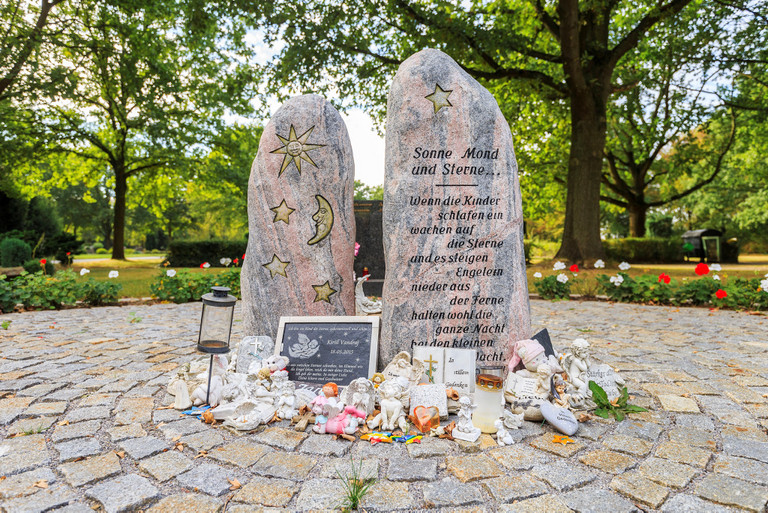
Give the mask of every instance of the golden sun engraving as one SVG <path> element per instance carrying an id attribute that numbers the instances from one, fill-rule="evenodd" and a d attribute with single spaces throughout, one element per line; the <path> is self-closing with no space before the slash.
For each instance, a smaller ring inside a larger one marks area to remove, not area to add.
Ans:
<path id="1" fill-rule="evenodd" d="M 281 154 L 285 154 L 278 176 L 282 174 L 292 161 L 301 175 L 301 161 L 303 160 L 309 163 L 315 167 L 318 167 L 306 152 L 326 146 L 319 144 L 307 144 L 308 139 L 315 127 L 313 126 L 301 135 L 297 137 L 294 126 L 290 125 L 288 138 L 275 134 L 279 140 L 283 143 L 283 146 L 272 151 L 269 153 Z"/>
<path id="2" fill-rule="evenodd" d="M 452 90 L 444 90 L 436 83 L 434 92 L 426 96 L 425 98 L 433 103 L 434 109 L 434 113 L 439 112 L 441 108 L 446 107 L 452 106 L 451 102 L 448 100 L 448 96 L 452 93 Z"/>
<path id="3" fill-rule="evenodd" d="M 321 285 L 312 285 L 312 286 L 316 293 L 316 296 L 313 302 L 324 301 L 330 303 L 330 297 L 337 292 L 337 291 L 330 286 L 329 281 L 327 281 Z"/>

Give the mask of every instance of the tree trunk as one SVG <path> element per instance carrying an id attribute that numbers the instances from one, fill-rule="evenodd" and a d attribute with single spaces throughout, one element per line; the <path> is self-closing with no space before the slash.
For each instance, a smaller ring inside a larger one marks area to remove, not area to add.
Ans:
<path id="1" fill-rule="evenodd" d="M 641 238 L 646 236 L 646 229 L 647 205 L 640 203 L 630 203 L 627 210 L 629 215 L 629 231 L 630 237 L 634 237 Z"/>
<path id="2" fill-rule="evenodd" d="M 126 213 L 126 204 L 127 178 L 123 169 L 115 169 L 115 198 L 114 211 L 112 259 L 125 261 L 124 242 L 125 221 Z"/>
<path id="3" fill-rule="evenodd" d="M 584 94 L 571 93 L 571 143 L 568 170 L 565 223 L 561 246 L 556 257 L 572 262 L 602 259 L 605 255 L 600 236 L 600 191 L 603 154 L 606 138 L 606 115 L 605 102 L 593 98 L 589 91 Z"/>

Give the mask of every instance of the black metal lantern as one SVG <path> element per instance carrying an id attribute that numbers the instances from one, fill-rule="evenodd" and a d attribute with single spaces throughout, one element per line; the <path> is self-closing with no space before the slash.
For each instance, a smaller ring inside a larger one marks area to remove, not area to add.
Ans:
<path id="1" fill-rule="evenodd" d="M 214 354 L 224 354 L 230 351 L 229 344 L 234 313 L 234 309 L 237 299 L 227 293 L 231 290 L 227 287 L 221 287 L 213 286 L 212 292 L 202 296 L 203 305 L 198 343 L 197 347 L 198 351 L 211 354 L 208 375 L 208 387 L 206 395 L 206 404 L 210 403 L 209 398 Z"/>
<path id="2" fill-rule="evenodd" d="M 235 304 L 237 299 L 227 293 L 231 290 L 226 287 L 219 287 L 213 286 L 212 292 L 202 296 L 203 308 L 197 349 L 202 352 L 212 354 L 224 354 L 230 351 L 229 344 Z"/>

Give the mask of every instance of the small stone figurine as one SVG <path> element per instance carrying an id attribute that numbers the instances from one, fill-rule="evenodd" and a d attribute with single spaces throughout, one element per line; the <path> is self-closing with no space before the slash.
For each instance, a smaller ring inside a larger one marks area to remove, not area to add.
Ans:
<path id="1" fill-rule="evenodd" d="M 366 415 L 364 411 L 356 409 L 353 405 L 344 407 L 343 403 L 335 403 L 328 402 L 324 408 L 324 416 L 317 416 L 326 420 L 323 422 L 318 422 L 312 427 L 315 433 L 326 434 L 324 433 L 344 435 L 343 434 L 351 435 L 355 433 L 358 427 L 358 419 L 365 419 Z"/>
<path id="2" fill-rule="evenodd" d="M 569 352 L 564 355 L 563 360 L 563 365 L 571 383 L 582 397 L 591 397 L 591 393 L 588 388 L 588 384 L 585 380 L 581 379 L 582 374 L 588 371 L 592 365 L 589 356 L 590 344 L 584 339 L 580 338 L 574 340 L 571 344 Z"/>
<path id="3" fill-rule="evenodd" d="M 460 405 L 460 410 L 458 414 L 459 419 L 456 427 L 451 433 L 454 438 L 471 442 L 476 442 L 481 433 L 480 429 L 475 427 L 472 423 L 472 413 L 476 407 L 468 396 L 462 396 L 459 401 Z"/>
<path id="4" fill-rule="evenodd" d="M 497 444 L 500 446 L 510 445 L 514 444 L 514 440 L 512 436 L 506 429 L 502 420 L 498 418 L 494 423 L 495 428 L 496 426 L 497 432 L 496 430 Z"/>
<path id="5" fill-rule="evenodd" d="M 370 429 L 379 429 L 385 431 L 393 431 L 397 426 L 405 433 L 407 433 L 407 428 L 406 411 L 398 397 L 403 391 L 402 387 L 397 380 L 385 380 L 378 389 L 380 397 L 380 402 L 381 412 L 366 423 Z"/>
<path id="6" fill-rule="evenodd" d="M 363 283 L 369 279 L 370 275 L 365 275 L 356 280 L 355 292 L 356 312 L 358 316 L 364 316 L 372 314 L 380 314 L 382 311 L 382 301 L 371 301 L 365 294 L 363 288 Z"/>

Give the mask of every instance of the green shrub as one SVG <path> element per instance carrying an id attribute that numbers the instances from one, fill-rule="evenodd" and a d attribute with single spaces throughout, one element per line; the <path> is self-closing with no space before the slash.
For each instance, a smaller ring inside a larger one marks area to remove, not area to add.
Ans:
<path id="1" fill-rule="evenodd" d="M 716 291 L 721 287 L 721 283 L 709 277 L 701 277 L 703 278 L 688 280 L 683 280 L 680 286 L 675 292 L 673 303 L 680 305 L 686 304 L 699 305 L 706 305 L 714 300 Z"/>
<path id="2" fill-rule="evenodd" d="M 569 299 L 570 297 L 571 281 L 570 279 L 564 283 L 558 281 L 556 275 L 550 275 L 542 278 L 535 279 L 534 284 L 537 292 L 542 299 L 550 300 Z"/>
<path id="3" fill-rule="evenodd" d="M 105 247 L 104 246 L 102 243 L 98 242 L 94 242 L 91 246 L 94 252 Z"/>
<path id="4" fill-rule="evenodd" d="M 44 274 L 40 272 L 32 274 L 25 272 L 18 278 L 11 283 L 17 303 L 22 303 L 25 308 L 52 309 L 67 305 L 74 305 L 78 299 L 79 288 L 75 273 L 71 271 L 63 271 L 54 276 Z"/>
<path id="5" fill-rule="evenodd" d="M 163 301 L 170 301 L 176 303 L 183 303 L 200 300 L 203 294 L 210 292 L 212 286 L 222 286 L 230 288 L 230 294 L 240 298 L 240 268 L 234 267 L 222 273 L 217 274 L 211 273 L 192 273 L 185 270 L 178 270 L 174 276 L 168 276 L 167 271 L 163 271 L 150 286 L 153 297 Z"/>
<path id="6" fill-rule="evenodd" d="M 98 254 L 108 254 L 109 252 L 110 251 L 102 247 L 97 249 L 96 249 L 95 253 Z"/>
<path id="7" fill-rule="evenodd" d="M 241 259 L 246 250 L 247 242 L 241 241 L 205 240 L 207 241 L 172 241 L 168 246 L 167 261 L 171 267 L 199 267 L 202 263 L 207 262 L 214 267 L 223 267 L 220 263 L 220 259 L 227 258 L 234 260 L 236 258 Z"/>
<path id="8" fill-rule="evenodd" d="M 90 306 L 96 306 L 116 303 L 118 299 L 118 294 L 123 285 L 113 281 L 98 281 L 91 278 L 86 281 L 80 283 L 79 299 Z"/>
<path id="9" fill-rule="evenodd" d="M 24 269 L 27 273 L 32 274 L 42 271 L 42 265 L 40 260 L 34 259 L 24 261 L 23 265 Z M 52 262 L 46 260 L 45 267 L 45 274 L 49 275 L 53 275 L 55 272 L 55 268 Z"/>
<path id="10" fill-rule="evenodd" d="M 643 262 L 646 263 L 670 263 L 683 261 L 682 242 L 680 238 L 661 239 L 663 238 L 623 238 L 621 239 L 609 239 L 604 241 L 604 246 L 607 257 L 612 260 L 617 261 Z"/>
<path id="11" fill-rule="evenodd" d="M 658 276 L 652 275 L 646 275 L 638 276 L 634 278 L 623 272 L 619 272 L 616 276 L 621 277 L 621 281 L 618 285 L 610 280 L 612 277 L 616 281 L 616 277 L 600 274 L 596 278 L 602 291 L 611 301 L 665 304 L 670 304 L 673 292 L 675 290 L 676 282 L 672 281 L 668 284 L 661 282 Z"/>
<path id="12" fill-rule="evenodd" d="M 12 312 L 16 305 L 17 304 L 11 283 L 7 278 L 6 275 L 0 275 L 0 310 L 4 313 Z"/>
<path id="13" fill-rule="evenodd" d="M 32 251 L 30 245 L 23 241 L 17 238 L 7 238 L 0 242 L 0 264 L 4 267 L 15 267 L 21 265 L 32 257 Z"/>

